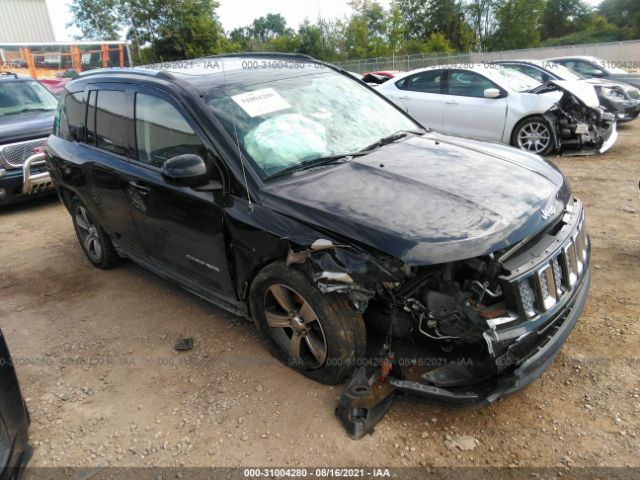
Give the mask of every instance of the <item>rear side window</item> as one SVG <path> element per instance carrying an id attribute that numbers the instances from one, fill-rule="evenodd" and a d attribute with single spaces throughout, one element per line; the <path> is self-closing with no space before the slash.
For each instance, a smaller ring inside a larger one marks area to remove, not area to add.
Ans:
<path id="1" fill-rule="evenodd" d="M 79 141 L 83 140 L 82 135 L 82 128 L 84 124 L 83 97 L 83 92 L 80 92 L 72 94 L 67 94 L 64 98 L 63 112 L 61 116 L 60 127 L 60 136 L 66 140 L 75 141 Z"/>
<path id="2" fill-rule="evenodd" d="M 160 168 L 164 162 L 172 157 L 188 153 L 197 154 L 201 156 L 205 156 L 205 149 L 201 141 L 180 112 L 168 102 L 157 97 L 138 93 L 136 97 L 135 115 L 136 121 L 136 136 L 138 155 L 138 161 Z"/>
<path id="3" fill-rule="evenodd" d="M 436 71 L 431 71 L 423 72 L 413 75 L 402 80 L 395 84 L 399 89 L 427 93 L 442 93 L 442 86 L 443 70 L 438 70 Z"/>
<path id="4" fill-rule="evenodd" d="M 121 155 L 126 156 L 128 152 L 128 134 L 130 127 L 128 112 L 128 106 L 126 100 L 126 95 L 124 91 L 108 90 L 97 90 L 95 126 L 95 145 L 100 148 L 109 152 Z"/>

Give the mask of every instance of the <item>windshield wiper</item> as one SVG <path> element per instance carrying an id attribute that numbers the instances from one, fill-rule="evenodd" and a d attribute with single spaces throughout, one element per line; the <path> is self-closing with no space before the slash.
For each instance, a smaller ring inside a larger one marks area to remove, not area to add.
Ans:
<path id="1" fill-rule="evenodd" d="M 411 134 L 420 135 L 424 134 L 426 132 L 419 132 L 408 130 L 401 130 L 382 138 L 361 150 L 361 152 L 367 152 L 394 142 Z"/>
<path id="2" fill-rule="evenodd" d="M 268 180 L 296 172 L 305 170 L 319 166 L 341 163 L 347 159 L 357 156 L 365 155 L 365 152 L 355 152 L 357 153 L 345 154 L 339 154 L 316 158 L 303 161 L 279 171 L 267 177 Z"/>

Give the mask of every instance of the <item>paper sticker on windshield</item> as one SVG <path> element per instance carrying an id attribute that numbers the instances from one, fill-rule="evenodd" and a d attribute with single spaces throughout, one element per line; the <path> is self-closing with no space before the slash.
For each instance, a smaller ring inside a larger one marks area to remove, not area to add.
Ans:
<path id="1" fill-rule="evenodd" d="M 272 88 L 266 88 L 230 97 L 251 117 L 255 117 L 282 110 L 291 108 L 290 104 Z"/>

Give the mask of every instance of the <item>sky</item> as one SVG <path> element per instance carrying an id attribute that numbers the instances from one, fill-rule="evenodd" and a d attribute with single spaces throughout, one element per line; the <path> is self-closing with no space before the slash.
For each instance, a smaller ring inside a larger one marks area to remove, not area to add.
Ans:
<path id="1" fill-rule="evenodd" d="M 319 16 L 330 18 L 341 18 L 346 15 L 350 14 L 351 10 L 348 4 L 348 0 L 219 0 L 220 6 L 217 11 L 222 24 L 226 31 L 251 24 L 254 19 L 269 13 L 279 13 L 284 16 L 289 26 L 296 28 L 306 17 L 313 21 Z M 48 7 L 57 41 L 64 41 L 71 40 L 79 33 L 77 29 L 65 27 L 72 19 L 68 6 L 69 0 L 47 0 Z M 378 0 L 386 8 L 392 0 Z M 592 5 L 597 5 L 601 0 L 585 0 Z"/>

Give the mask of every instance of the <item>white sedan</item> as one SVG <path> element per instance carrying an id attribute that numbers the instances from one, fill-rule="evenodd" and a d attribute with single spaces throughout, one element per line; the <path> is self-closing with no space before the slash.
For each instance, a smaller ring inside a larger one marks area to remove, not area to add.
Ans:
<path id="1" fill-rule="evenodd" d="M 505 143 L 540 155 L 567 149 L 578 154 L 604 153 L 617 139 L 615 118 L 601 108 L 595 90 L 591 85 L 573 81 L 553 81 L 541 83 L 517 71 L 490 64 L 470 66 L 454 66 L 432 67 L 407 72 L 379 86 L 375 89 L 408 111 L 407 112 L 424 125 L 437 131 L 466 137 Z"/>

